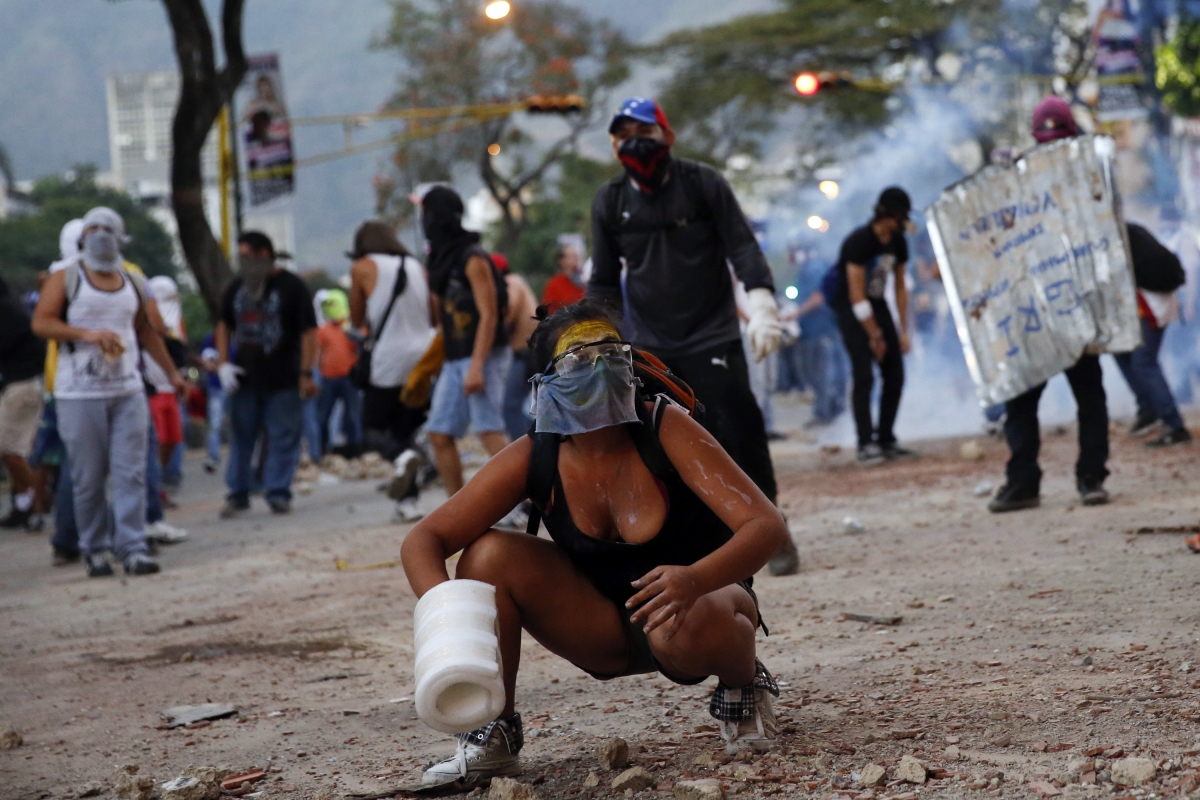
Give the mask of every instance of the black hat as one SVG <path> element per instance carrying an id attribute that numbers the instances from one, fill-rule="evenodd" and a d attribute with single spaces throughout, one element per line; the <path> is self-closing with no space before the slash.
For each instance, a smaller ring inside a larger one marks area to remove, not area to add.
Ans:
<path id="1" fill-rule="evenodd" d="M 883 190 L 877 202 L 877 206 L 887 215 L 904 222 L 908 221 L 909 215 L 912 209 L 911 199 L 905 190 L 896 186 L 891 186 Z"/>

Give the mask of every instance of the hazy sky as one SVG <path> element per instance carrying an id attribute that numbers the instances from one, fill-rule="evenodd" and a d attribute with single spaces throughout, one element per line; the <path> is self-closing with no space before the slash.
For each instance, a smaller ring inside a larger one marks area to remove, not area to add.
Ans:
<path id="1" fill-rule="evenodd" d="M 10 153 L 18 179 L 33 178 L 87 162 L 110 168 L 104 80 L 109 73 L 175 68 L 166 13 L 158 0 L 0 0 L 0 141 Z M 371 111 L 388 98 L 396 68 L 391 56 L 366 50 L 371 36 L 385 26 L 390 8 L 384 0 L 247 0 L 245 41 L 248 52 L 279 51 L 288 105 L 294 116 Z M 354 225 L 372 212 L 371 178 L 382 158 L 374 153 L 299 170 L 295 203 L 299 255 L 303 263 L 342 266 L 337 255 L 346 247 Z M 607 17 L 634 39 L 646 41 L 683 26 L 696 26 L 773 6 L 769 0 L 566 0 Z M 297 149 L 302 156 L 339 146 L 341 131 L 304 129 L 297 134 Z M 650 73 L 632 82 L 627 93 L 652 92 Z"/>

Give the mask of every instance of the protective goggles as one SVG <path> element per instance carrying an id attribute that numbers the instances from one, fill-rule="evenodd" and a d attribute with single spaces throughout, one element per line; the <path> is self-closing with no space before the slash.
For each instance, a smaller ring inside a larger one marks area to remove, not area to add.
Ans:
<path id="1" fill-rule="evenodd" d="M 576 346 L 554 358 L 547 367 L 547 374 L 553 372 L 559 375 L 567 375 L 592 369 L 598 361 L 602 359 L 611 363 L 625 362 L 632 367 L 633 361 L 632 345 L 628 342 L 608 340 Z"/>

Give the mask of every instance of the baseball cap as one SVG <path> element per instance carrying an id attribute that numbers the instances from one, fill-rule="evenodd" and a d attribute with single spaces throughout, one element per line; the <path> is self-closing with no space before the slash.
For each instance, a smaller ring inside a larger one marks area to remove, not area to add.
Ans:
<path id="1" fill-rule="evenodd" d="M 670 130 L 670 126 L 665 114 L 654 99 L 643 97 L 634 97 L 625 100 L 614 114 L 610 123 L 608 130 L 610 134 L 614 133 L 621 120 L 628 118 L 647 124 L 658 124 L 665 130 Z"/>
<path id="2" fill-rule="evenodd" d="M 898 219 L 903 222 L 908 220 L 912 207 L 911 199 L 905 190 L 896 186 L 892 186 L 883 190 L 877 202 L 889 215 Z"/>
<path id="3" fill-rule="evenodd" d="M 1037 142 L 1042 143 L 1053 141 L 1058 139 L 1074 137 L 1078 135 L 1078 129 L 1070 105 L 1064 100 L 1056 96 L 1049 96 L 1040 101 L 1033 112 L 1032 133 Z"/>

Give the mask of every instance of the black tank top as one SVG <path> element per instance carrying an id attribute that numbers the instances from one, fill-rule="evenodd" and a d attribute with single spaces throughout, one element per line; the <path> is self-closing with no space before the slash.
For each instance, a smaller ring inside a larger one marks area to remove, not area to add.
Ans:
<path id="1" fill-rule="evenodd" d="M 640 423 L 629 423 L 628 428 L 643 462 L 659 483 L 667 503 L 667 514 L 661 529 L 655 537 L 641 544 L 602 540 L 589 536 L 578 529 L 571 516 L 557 467 L 559 436 L 552 434 L 534 434 L 530 471 L 530 498 L 538 509 L 552 539 L 603 594 L 621 607 L 636 592 L 631 583 L 656 567 L 666 565 L 690 566 L 719 548 L 732 538 L 732 531 L 683 481 L 663 449 L 658 436 L 663 414 L 670 402 L 660 397 L 651 413 L 641 402 L 637 405 Z"/>

